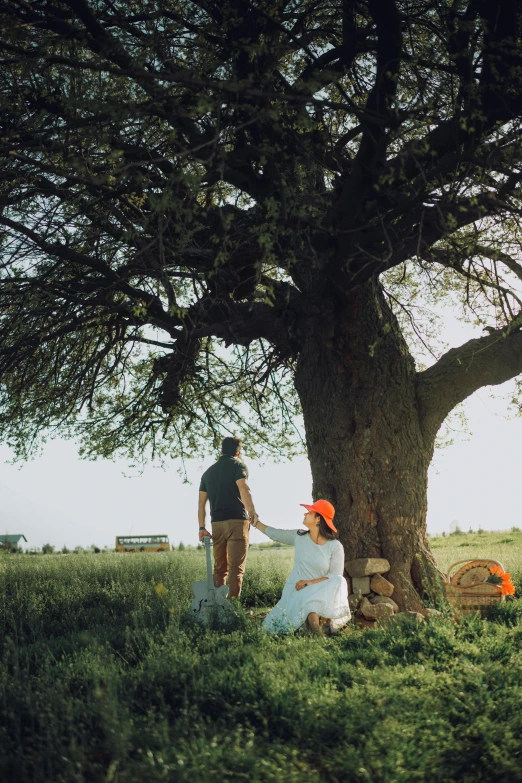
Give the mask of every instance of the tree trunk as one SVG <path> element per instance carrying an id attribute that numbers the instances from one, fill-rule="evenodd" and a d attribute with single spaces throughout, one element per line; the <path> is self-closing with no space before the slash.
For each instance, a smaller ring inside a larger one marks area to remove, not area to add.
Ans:
<path id="1" fill-rule="evenodd" d="M 313 498 L 327 498 L 336 506 L 336 521 L 347 558 L 383 557 L 389 560 L 391 567 L 388 577 L 395 586 L 394 598 L 402 610 L 422 610 L 421 595 L 438 583 L 436 567 L 426 537 L 427 473 L 434 447 L 434 432 L 427 435 L 422 428 L 416 391 L 417 379 L 414 363 L 395 318 L 376 280 L 357 288 L 347 296 L 343 305 L 323 319 L 309 318 L 296 371 L 296 386 L 303 409 L 308 453 L 313 477 Z"/>

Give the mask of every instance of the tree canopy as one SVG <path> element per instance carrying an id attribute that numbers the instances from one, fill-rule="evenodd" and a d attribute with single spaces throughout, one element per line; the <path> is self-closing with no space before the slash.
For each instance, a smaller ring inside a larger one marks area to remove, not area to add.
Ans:
<path id="1" fill-rule="evenodd" d="M 488 357 L 472 381 L 447 395 L 445 413 L 479 385 L 502 382 L 522 371 L 521 142 L 522 93 L 521 2 L 511 0 L 87 0 L 0 0 L 0 97 L 1 105 L 0 432 L 22 456 L 51 431 L 81 436 L 85 455 L 188 454 L 230 432 L 248 426 L 252 441 L 273 452 L 296 448 L 295 417 L 300 408 L 292 380 L 306 322 L 333 319 L 345 297 L 370 281 L 379 280 L 394 311 L 411 317 L 412 284 L 437 291 L 451 289 L 483 329 L 472 349 Z M 436 387 L 439 369 L 469 356 L 469 344 L 442 356 L 428 380 Z"/>

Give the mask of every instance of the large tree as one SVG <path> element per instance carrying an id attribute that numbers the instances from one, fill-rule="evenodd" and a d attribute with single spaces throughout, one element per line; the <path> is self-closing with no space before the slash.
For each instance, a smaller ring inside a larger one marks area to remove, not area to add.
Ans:
<path id="1" fill-rule="evenodd" d="M 270 451 L 292 451 L 294 418 L 302 410 L 315 494 L 335 503 L 341 536 L 350 556 L 386 556 L 401 607 L 417 608 L 434 565 L 425 534 L 427 473 L 438 429 L 455 406 L 481 386 L 505 382 L 522 371 L 520 225 L 522 185 L 522 94 L 521 1 L 515 0 L 36 0 L 0 0 L 1 114 L 0 431 L 22 457 L 50 431 L 81 436 L 85 455 L 189 454 L 237 428 Z M 476 318 L 478 337 L 441 355 L 428 369 L 416 368 L 404 326 L 414 318 L 412 286 L 428 291 L 450 290 Z"/>

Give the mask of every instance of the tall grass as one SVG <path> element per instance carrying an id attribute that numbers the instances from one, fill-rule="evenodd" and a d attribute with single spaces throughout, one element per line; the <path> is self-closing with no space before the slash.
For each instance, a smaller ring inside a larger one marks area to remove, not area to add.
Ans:
<path id="1" fill-rule="evenodd" d="M 453 563 L 461 560 L 487 557 L 498 560 L 517 580 L 522 580 L 522 532 L 499 531 L 482 534 L 475 533 L 469 534 L 431 537 L 430 545 L 439 566 L 444 572 Z"/>
<path id="2" fill-rule="evenodd" d="M 442 618 L 419 625 L 406 621 L 371 631 L 352 629 L 334 638 L 266 637 L 260 630 L 259 617 L 278 597 L 291 566 L 292 550 L 251 551 L 241 607 L 227 629 L 207 631 L 187 619 L 192 582 L 204 577 L 204 553 L 18 557 L 0 559 L 0 631 L 3 639 L 0 669 L 0 777 L 10 783 L 80 783 L 233 782 L 272 783 L 456 781 L 463 783 L 521 778 L 522 610 L 519 600 L 504 604 L 489 621 L 469 618 L 457 625 Z M 520 575 L 522 560 L 510 567 Z"/>

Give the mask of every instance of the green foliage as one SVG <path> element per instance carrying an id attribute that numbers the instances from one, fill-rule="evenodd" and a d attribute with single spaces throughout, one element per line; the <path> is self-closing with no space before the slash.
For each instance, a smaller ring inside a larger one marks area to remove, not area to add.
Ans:
<path id="1" fill-rule="evenodd" d="M 450 3 L 445 0 L 364 4 L 228 0 L 218 3 L 167 0 L 49 3 L 1 0 L 0 109 L 5 120 L 0 141 L 0 378 L 0 434 L 22 459 L 31 454 L 49 434 L 80 438 L 83 456 L 178 457 L 213 449 L 224 434 L 247 433 L 249 450 L 289 456 L 303 449 L 294 374 L 310 322 L 324 324 L 344 310 L 354 288 L 379 279 L 421 366 L 443 350 L 433 306 L 448 302 L 480 328 L 501 329 L 499 341 L 520 330 L 520 159 L 521 28 L 518 2 Z M 376 361 L 388 323 L 364 343 Z"/>
<path id="2" fill-rule="evenodd" d="M 291 567 L 292 551 L 284 550 L 251 550 L 242 603 L 235 625 L 226 631 L 208 631 L 187 621 L 185 613 L 191 598 L 190 585 L 204 573 L 204 552 L 129 557 L 113 554 L 100 558 L 14 558 L 1 567 L 0 655 L 0 774 L 3 779 L 28 783 L 101 781 L 132 783 L 173 780 L 185 783 L 234 783 L 247 777 L 255 783 L 317 783 L 336 780 L 453 783 L 485 783 L 509 776 L 516 781 L 519 772 L 522 612 L 519 599 L 502 604 L 488 621 L 471 617 L 456 625 L 442 618 L 418 625 L 407 620 L 376 630 L 351 630 L 333 638 L 267 637 L 260 631 L 259 619 L 274 602 Z M 520 585 L 522 573 L 521 539 L 511 569 Z M 482 538 L 484 556 L 493 541 Z"/>
<path id="3" fill-rule="evenodd" d="M 459 542 L 459 538 L 443 535 L 430 537 L 430 546 L 433 551 L 439 568 L 445 573 L 451 564 L 465 558 L 474 559 L 487 558 L 499 561 L 511 575 L 517 588 L 517 592 L 522 596 L 522 534 L 512 534 L 508 540 L 503 531 L 493 532 L 484 532 L 468 535 L 465 542 Z M 466 554 L 460 551 L 463 546 L 467 547 Z"/>
<path id="4" fill-rule="evenodd" d="M 450 536 L 459 536 L 466 535 L 466 533 L 460 529 L 461 528 L 457 525 L 455 529 L 455 530 L 450 533 Z"/>
<path id="5" fill-rule="evenodd" d="M 42 547 L 42 553 L 45 554 L 53 554 L 55 550 L 55 547 L 49 543 L 45 543 Z"/>

